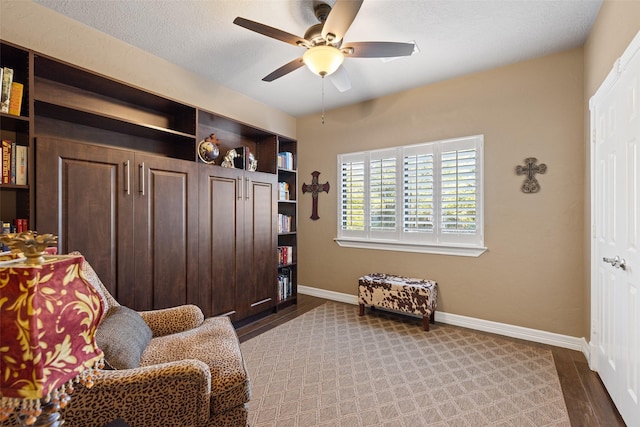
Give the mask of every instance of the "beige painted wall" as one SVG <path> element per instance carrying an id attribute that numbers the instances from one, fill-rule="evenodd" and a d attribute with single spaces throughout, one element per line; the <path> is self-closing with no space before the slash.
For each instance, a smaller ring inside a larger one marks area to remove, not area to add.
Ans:
<path id="1" fill-rule="evenodd" d="M 605 0 L 601 8 L 598 17 L 584 46 L 585 63 L 585 88 L 586 102 L 594 94 L 612 68 L 613 64 L 622 54 L 631 41 L 640 30 L 640 0 Z"/>
<path id="2" fill-rule="evenodd" d="M 246 96 L 214 83 L 198 75 L 55 12 L 43 6 L 24 0 L 0 0 L 0 38 L 125 82 L 179 101 L 270 131 L 295 138 L 296 134 L 296 118 Z"/>
<path id="3" fill-rule="evenodd" d="M 582 322 L 584 314 L 583 222 L 584 210 L 583 59 L 582 48 L 440 83 L 328 112 L 324 126 L 317 114 L 298 119 L 299 180 L 308 182 L 312 171 L 319 170 L 321 183 L 328 179 L 332 187 L 331 193 L 319 195 L 319 221 L 310 220 L 311 196 L 299 196 L 299 281 L 302 285 L 356 295 L 358 276 L 377 271 L 436 279 L 440 288 L 439 310 L 452 313 L 580 337 L 585 334 Z M 340 153 L 422 142 L 484 133 L 485 141 L 485 243 L 489 251 L 477 258 L 342 248 L 335 243 L 337 216 L 337 188 L 336 155 Z M 523 179 L 513 171 L 527 157 L 536 157 L 548 166 L 548 172 L 540 177 L 541 191 L 536 194 L 524 194 L 519 190 Z"/>
<path id="4" fill-rule="evenodd" d="M 589 99 L 593 96 L 612 68 L 615 62 L 622 54 L 631 41 L 640 30 L 640 0 L 608 0 L 603 3 L 596 21 L 584 47 L 585 104 L 585 147 L 589 146 Z M 590 236 L 590 150 L 586 148 L 585 153 L 585 221 L 585 286 L 583 291 L 585 295 L 585 317 L 583 318 L 585 334 L 589 338 L 590 318 Z"/>
<path id="5" fill-rule="evenodd" d="M 575 336 L 588 336 L 589 321 L 588 232 L 588 146 L 580 142 L 587 140 L 588 119 L 586 103 L 639 28 L 640 0 L 605 1 L 582 55 L 580 49 L 437 84 L 327 113 L 327 122 L 323 127 L 316 115 L 297 120 L 292 117 L 67 18 L 30 1 L 0 0 L 0 38 L 7 40 L 189 104 L 294 138 L 298 126 L 300 182 L 309 181 L 311 171 L 320 170 L 322 180 L 329 180 L 333 186 L 330 195 L 320 195 L 320 221 L 310 221 L 310 196 L 300 196 L 300 283 L 306 285 L 355 295 L 357 278 L 367 272 L 381 270 L 438 279 L 441 291 L 439 310 Z M 332 240 L 336 233 L 336 153 L 412 143 L 479 133 L 485 134 L 486 198 L 486 243 L 490 251 L 478 258 L 467 258 L 338 248 Z M 548 173 L 540 178 L 542 189 L 538 195 L 523 195 L 519 190 L 521 179 L 512 171 L 526 156 L 536 156 L 550 167 Z"/>

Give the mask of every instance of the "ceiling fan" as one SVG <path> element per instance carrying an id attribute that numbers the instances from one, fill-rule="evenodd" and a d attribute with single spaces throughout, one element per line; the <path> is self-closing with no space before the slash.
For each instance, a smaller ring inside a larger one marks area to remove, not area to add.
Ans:
<path id="1" fill-rule="evenodd" d="M 413 53 L 415 45 L 411 43 L 387 42 L 352 42 L 342 45 L 344 35 L 354 20 L 364 0 L 337 0 L 333 8 L 325 3 L 319 3 L 314 6 L 314 12 L 319 23 L 312 26 L 306 31 L 303 38 L 266 25 L 240 17 L 233 19 L 235 24 L 266 36 L 294 45 L 303 47 L 307 49 L 304 55 L 286 64 L 264 77 L 263 81 L 271 82 L 305 65 L 314 73 L 323 77 L 332 75 L 331 81 L 342 93 L 351 87 L 347 73 L 342 64 L 345 57 L 362 58 L 382 58 L 408 56 Z"/>

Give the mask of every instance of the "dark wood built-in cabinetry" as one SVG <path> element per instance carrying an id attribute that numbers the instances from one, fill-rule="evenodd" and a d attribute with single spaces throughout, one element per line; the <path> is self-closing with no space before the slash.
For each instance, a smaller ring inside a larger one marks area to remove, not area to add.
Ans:
<path id="1" fill-rule="evenodd" d="M 203 165 L 200 170 L 200 227 L 202 237 L 200 241 L 200 282 L 203 286 L 202 301 L 210 304 L 210 312 L 214 315 L 226 314 L 239 319 L 252 315 L 276 305 L 276 276 L 277 272 L 276 249 L 276 176 L 272 174 L 214 167 L 207 167 Z M 270 286 L 264 285 L 271 280 Z"/>
<path id="2" fill-rule="evenodd" d="M 85 255 L 109 290 L 121 303 L 140 311 L 190 303 L 199 305 L 207 315 L 228 315 L 234 320 L 241 320 L 295 300 L 296 263 L 291 263 L 293 290 L 285 302 L 278 297 L 278 276 L 284 266 L 278 264 L 277 248 L 281 245 L 297 246 L 295 228 L 287 233 L 278 233 L 278 214 L 284 212 L 296 219 L 297 208 L 295 197 L 297 177 L 294 169 L 278 168 L 277 155 L 281 150 L 295 153 L 296 141 L 158 95 L 7 43 L 1 42 L 2 66 L 12 66 L 25 84 L 25 99 L 20 117 L 1 114 L 2 138 L 10 138 L 30 147 L 29 182 L 28 186 L 0 185 L 0 219 L 8 221 L 21 217 L 30 219 L 30 229 L 59 235 L 59 252 L 78 250 Z M 241 147 L 254 155 L 258 163 L 257 171 L 220 167 L 221 159 L 228 150 Z M 199 162 L 197 154 L 198 142 L 214 132 L 220 142 L 220 156 L 214 164 Z M 293 198 L 279 202 L 278 187 L 282 180 L 290 182 Z"/>
<path id="3" fill-rule="evenodd" d="M 198 279 L 197 272 L 198 232 L 197 163 L 161 157 L 133 151 L 41 137 L 36 139 L 36 162 L 38 169 L 36 179 L 36 214 L 38 229 L 58 234 L 60 251 L 65 253 L 74 250 L 82 252 L 96 270 L 105 284 L 122 304 L 141 310 L 160 308 L 197 301 Z"/>

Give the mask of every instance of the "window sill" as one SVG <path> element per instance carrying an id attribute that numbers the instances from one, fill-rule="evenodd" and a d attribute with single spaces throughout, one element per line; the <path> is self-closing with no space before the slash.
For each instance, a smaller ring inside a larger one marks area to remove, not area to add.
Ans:
<path id="1" fill-rule="evenodd" d="M 393 242 L 381 240 L 366 240 L 350 238 L 335 238 L 334 241 L 341 247 L 365 249 L 396 251 L 433 254 L 474 257 L 478 257 L 488 250 L 488 248 L 479 246 L 457 245 L 437 245 L 416 243 L 400 242 Z"/>

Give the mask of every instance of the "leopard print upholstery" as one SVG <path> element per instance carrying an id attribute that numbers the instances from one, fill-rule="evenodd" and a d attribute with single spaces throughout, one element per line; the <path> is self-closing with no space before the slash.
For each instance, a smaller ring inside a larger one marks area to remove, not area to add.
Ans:
<path id="1" fill-rule="evenodd" d="M 434 313 L 437 307 L 437 301 L 438 287 L 435 281 L 381 273 L 373 273 L 359 278 L 358 295 L 358 303 L 422 316 L 429 317 Z"/>
<path id="2" fill-rule="evenodd" d="M 186 360 L 128 370 L 110 371 L 102 371 L 101 376 L 89 391 L 80 385 L 72 395 L 70 403 L 62 413 L 65 421 L 65 427 L 91 427 L 102 426 L 115 419 L 121 418 L 131 427 L 165 426 L 170 427 L 195 426 L 208 426 L 209 414 L 209 392 L 211 377 L 207 364 L 196 360 Z"/>
<path id="3" fill-rule="evenodd" d="M 218 414 L 249 401 L 249 381 L 240 350 L 238 338 L 228 317 L 213 317 L 205 320 L 201 326 L 181 333 L 180 340 L 171 335 L 153 338 L 141 356 L 140 365 L 145 366 L 185 359 L 196 359 L 204 362 L 211 368 L 211 414 Z"/>
<path id="4" fill-rule="evenodd" d="M 130 427 L 229 427 L 247 426 L 247 403 L 250 398 L 249 378 L 240 349 L 238 337 L 228 317 L 217 317 L 205 319 L 200 309 L 192 304 L 168 309 L 139 312 L 152 331 L 153 337 L 142 355 L 139 368 L 120 370 L 100 370 L 100 377 L 90 390 L 81 385 L 76 385 L 69 404 L 62 412 L 65 427 L 99 427 L 121 417 Z M 104 286 L 86 259 L 81 270 L 87 281 L 93 285 L 103 298 L 106 308 L 119 305 Z M 16 418 L 12 417 L 0 426 L 18 426 Z"/>
<path id="5" fill-rule="evenodd" d="M 158 337 L 183 332 L 200 326 L 204 320 L 204 316 L 200 308 L 194 305 L 184 305 L 165 309 L 138 312 L 146 323 L 149 325 L 154 337 Z"/>

